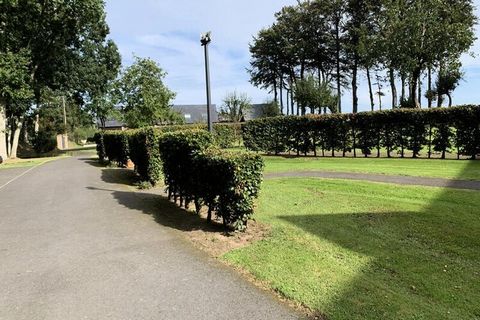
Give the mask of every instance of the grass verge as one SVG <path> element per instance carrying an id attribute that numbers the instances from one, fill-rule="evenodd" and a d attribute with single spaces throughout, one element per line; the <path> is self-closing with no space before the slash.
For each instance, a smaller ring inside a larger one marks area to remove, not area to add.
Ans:
<path id="1" fill-rule="evenodd" d="M 258 220 L 271 226 L 271 236 L 241 249 L 232 251 L 223 256 L 226 261 L 242 268 L 287 298 L 303 305 L 330 319 L 480 319 L 480 239 L 477 234 L 480 229 L 480 192 L 338 180 L 304 179 L 272 179 L 264 183 L 256 215 Z"/>
<path id="2" fill-rule="evenodd" d="M 6 161 L 2 164 L 0 164 L 0 170 L 2 169 L 15 168 L 28 167 L 32 167 L 42 163 L 54 160 L 61 158 L 62 157 L 46 157 L 44 158 L 20 159 L 10 159 Z"/>
<path id="3" fill-rule="evenodd" d="M 418 159 L 378 158 L 337 158 L 289 157 L 265 156 L 266 170 L 267 173 L 296 171 L 327 171 L 367 173 L 414 176 L 443 178 L 467 180 L 480 180 L 480 161 L 461 160 Z"/>

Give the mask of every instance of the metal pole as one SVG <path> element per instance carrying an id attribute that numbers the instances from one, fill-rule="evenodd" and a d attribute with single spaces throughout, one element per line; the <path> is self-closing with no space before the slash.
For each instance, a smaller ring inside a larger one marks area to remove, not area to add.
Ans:
<path id="1" fill-rule="evenodd" d="M 212 129 L 211 108 L 211 101 L 210 84 L 209 65 L 208 44 L 207 42 L 204 46 L 205 56 L 205 63 L 206 83 L 207 104 L 207 110 L 208 132 L 212 132 L 213 127 Z"/>

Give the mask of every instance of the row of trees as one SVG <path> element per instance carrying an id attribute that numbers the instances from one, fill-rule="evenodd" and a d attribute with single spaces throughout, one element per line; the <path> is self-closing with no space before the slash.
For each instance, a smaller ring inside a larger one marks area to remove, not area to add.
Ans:
<path id="1" fill-rule="evenodd" d="M 69 103 L 80 107 L 93 98 L 104 94 L 107 89 L 107 83 L 117 76 L 120 65 L 120 57 L 117 47 L 113 41 L 107 38 L 109 31 L 105 18 L 104 3 L 100 0 L 86 0 L 82 1 L 64 0 L 60 1 L 12 0 L 0 1 L 0 156 L 15 158 L 21 131 L 29 116 L 43 105 L 48 105 L 52 97 L 65 96 Z"/>
<path id="2" fill-rule="evenodd" d="M 261 30 L 250 45 L 251 63 L 249 70 L 252 85 L 262 88 L 269 89 L 284 110 L 285 89 L 287 100 L 287 114 L 295 114 L 294 102 L 298 102 L 296 113 L 305 113 L 309 107 L 312 112 L 342 112 L 342 91 L 351 89 L 353 102 L 352 109 L 355 114 L 358 110 L 358 90 L 360 74 L 365 74 L 368 84 L 371 110 L 375 105 L 375 93 L 379 96 L 381 105 L 382 88 L 384 81 L 388 82 L 392 94 L 390 106 L 419 107 L 422 96 L 422 80 L 426 75 L 427 81 L 425 94 L 430 108 L 435 98 L 439 106 L 447 95 L 451 106 L 451 94 L 462 77 L 460 56 L 469 50 L 475 40 L 474 27 L 476 20 L 472 0 L 304 0 L 293 6 L 287 6 L 275 15 L 277 21 L 271 26 Z M 436 81 L 431 77 L 436 73 Z M 400 82 L 400 91 L 396 88 Z"/>
<path id="3" fill-rule="evenodd" d="M 132 127 L 148 126 L 160 122 L 177 122 L 180 117 L 169 109 L 170 103 L 175 95 L 162 82 L 166 74 L 154 61 L 136 57 L 133 65 L 125 69 L 121 74 L 121 58 L 116 45 L 108 36 L 109 28 L 105 19 L 105 5 L 103 0 L 47 0 L 43 1 L 29 0 L 5 0 L 0 2 L 0 155 L 3 159 L 16 157 L 19 141 L 40 141 L 35 136 L 52 136 L 59 133 L 73 132 L 80 127 L 94 127 L 98 118 L 104 125 L 106 120 L 115 116 L 120 116 Z"/>

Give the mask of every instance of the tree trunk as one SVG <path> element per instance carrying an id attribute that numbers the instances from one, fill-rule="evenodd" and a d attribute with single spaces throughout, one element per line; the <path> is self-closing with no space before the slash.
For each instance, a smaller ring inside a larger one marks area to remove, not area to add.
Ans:
<path id="1" fill-rule="evenodd" d="M 335 31 L 336 53 L 336 78 L 337 86 L 337 111 L 338 113 L 342 113 L 341 92 L 340 65 L 340 52 L 341 48 L 340 43 L 340 19 L 338 16 L 335 22 Z"/>
<path id="2" fill-rule="evenodd" d="M 40 127 L 39 126 L 39 114 L 36 114 L 35 117 L 34 130 L 35 134 L 39 132 Z"/>
<path id="3" fill-rule="evenodd" d="M 7 150 L 6 127 L 6 105 L 4 101 L 5 100 L 0 99 L 0 156 L 4 162 L 8 157 Z"/>
<path id="4" fill-rule="evenodd" d="M 401 102 L 405 101 L 405 85 L 406 79 L 405 81 L 405 77 L 402 73 L 401 78 L 401 88 L 402 86 L 401 91 L 400 102 L 403 103 Z"/>
<path id="5" fill-rule="evenodd" d="M 273 83 L 274 87 L 274 99 L 275 103 L 278 103 L 278 93 L 277 86 L 277 82 L 276 79 Z"/>
<path id="6" fill-rule="evenodd" d="M 11 159 L 16 159 L 17 157 L 17 152 L 18 148 L 19 140 L 20 135 L 23 124 L 23 119 L 19 119 L 21 120 L 15 120 L 15 129 L 13 133 L 13 137 L 12 141 L 11 150 L 9 154 Z"/>
<path id="7" fill-rule="evenodd" d="M 437 92 L 437 106 L 439 109 L 442 105 L 443 101 L 443 95 L 439 92 Z M 440 61 L 438 75 L 442 74 L 443 68 L 443 63 L 444 62 Z"/>
<path id="8" fill-rule="evenodd" d="M 352 72 L 352 91 L 353 105 L 352 109 L 353 113 L 357 113 L 358 111 L 358 98 L 357 89 L 358 91 L 357 82 L 358 63 L 358 59 L 355 54 L 354 60 L 354 64 Z"/>
<path id="9" fill-rule="evenodd" d="M 367 68 L 366 70 L 367 74 L 367 78 L 369 90 L 369 94 L 371 107 L 371 111 L 374 111 L 374 98 L 372 86 L 370 71 L 368 67 Z"/>
<path id="10" fill-rule="evenodd" d="M 418 80 L 418 98 L 419 108 L 423 107 L 422 106 L 422 87 L 421 74 Z"/>
<path id="11" fill-rule="evenodd" d="M 415 108 L 420 108 L 420 105 L 417 94 L 417 89 L 419 78 L 420 78 L 421 70 L 417 68 L 413 71 L 411 76 L 409 98 Z"/>
<path id="12" fill-rule="evenodd" d="M 389 77 L 392 95 L 392 109 L 396 108 L 398 106 L 397 95 L 397 91 L 395 83 L 395 77 L 393 68 L 390 68 L 389 71 Z"/>
<path id="13" fill-rule="evenodd" d="M 289 90 L 287 89 L 286 97 L 287 99 L 286 103 L 287 107 L 287 115 L 290 115 L 290 103 Z"/>
<path id="14" fill-rule="evenodd" d="M 452 97 L 450 93 L 449 92 L 447 93 L 446 94 L 448 98 L 448 102 L 449 100 L 448 106 L 451 107 L 452 105 Z"/>
<path id="15" fill-rule="evenodd" d="M 442 107 L 443 99 L 443 95 L 439 93 L 437 95 L 437 106 L 438 108 Z"/>
<path id="16" fill-rule="evenodd" d="M 283 77 L 281 77 L 280 80 L 280 89 L 279 87 L 280 93 L 280 112 L 283 116 L 284 112 L 283 95 Z"/>
<path id="17" fill-rule="evenodd" d="M 432 106 L 432 95 L 431 97 L 432 91 L 432 77 L 431 72 L 432 74 L 432 69 L 430 65 L 428 68 L 428 88 L 428 108 L 431 108 Z"/>

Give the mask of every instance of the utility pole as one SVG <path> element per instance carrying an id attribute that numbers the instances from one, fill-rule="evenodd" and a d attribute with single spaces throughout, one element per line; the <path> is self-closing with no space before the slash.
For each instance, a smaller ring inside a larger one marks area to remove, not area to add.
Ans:
<path id="1" fill-rule="evenodd" d="M 66 109 L 65 96 L 62 95 L 62 102 L 63 112 L 64 128 L 64 132 L 62 135 L 62 150 L 64 150 L 68 148 L 68 144 L 67 127 L 67 122 Z"/>
<path id="2" fill-rule="evenodd" d="M 209 65 L 209 61 L 208 46 L 211 41 L 211 32 L 208 32 L 201 35 L 201 41 L 200 39 L 201 44 L 204 48 L 205 62 L 206 86 L 207 104 L 207 113 L 208 131 L 210 132 L 214 131 L 213 130 L 211 115 L 211 101 L 210 82 Z"/>

